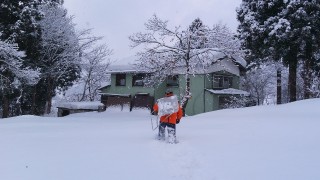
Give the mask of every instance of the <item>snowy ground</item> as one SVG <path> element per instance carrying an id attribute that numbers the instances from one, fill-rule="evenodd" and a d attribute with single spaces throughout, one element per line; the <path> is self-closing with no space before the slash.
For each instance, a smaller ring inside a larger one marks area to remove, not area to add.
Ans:
<path id="1" fill-rule="evenodd" d="M 179 144 L 170 144 L 155 140 L 156 132 L 151 130 L 150 117 L 149 112 L 142 110 L 136 110 L 132 112 L 120 112 L 117 108 L 101 113 L 82 113 L 61 118 L 26 116 L 4 119 L 0 119 L 0 180 L 113 180 L 117 179 L 126 180 L 249 180 L 320 180 L 320 99 L 314 99 L 278 106 L 268 106 L 218 111 L 190 117 L 183 118 L 177 129 Z"/>

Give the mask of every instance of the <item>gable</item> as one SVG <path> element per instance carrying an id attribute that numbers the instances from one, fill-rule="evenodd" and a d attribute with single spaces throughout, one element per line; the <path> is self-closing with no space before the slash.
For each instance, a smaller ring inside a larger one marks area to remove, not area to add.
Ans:
<path id="1" fill-rule="evenodd" d="M 223 72 L 227 72 L 234 75 L 239 76 L 240 76 L 240 71 L 239 66 L 238 66 L 230 59 L 224 59 L 215 63 L 211 66 L 208 68 L 207 72 L 210 73 Z"/>

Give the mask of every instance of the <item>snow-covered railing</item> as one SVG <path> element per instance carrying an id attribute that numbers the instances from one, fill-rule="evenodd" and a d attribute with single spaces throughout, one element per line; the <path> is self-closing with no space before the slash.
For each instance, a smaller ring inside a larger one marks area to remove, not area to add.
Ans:
<path id="1" fill-rule="evenodd" d="M 207 91 L 214 94 L 219 94 L 234 95 L 241 95 L 248 96 L 251 94 L 246 91 L 241 90 L 232 88 L 228 88 L 228 89 L 217 90 L 209 89 L 204 89 Z"/>
<path id="2" fill-rule="evenodd" d="M 76 109 L 80 109 L 93 110 L 98 110 L 99 108 L 100 107 L 105 105 L 100 102 L 95 101 L 93 102 L 68 102 L 62 103 L 57 106 L 57 108 Z"/>

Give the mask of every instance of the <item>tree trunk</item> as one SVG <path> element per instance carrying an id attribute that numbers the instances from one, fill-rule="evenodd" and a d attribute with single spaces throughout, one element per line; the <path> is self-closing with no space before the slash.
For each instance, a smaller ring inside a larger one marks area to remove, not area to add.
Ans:
<path id="1" fill-rule="evenodd" d="M 310 85 L 311 85 L 310 81 L 311 83 L 311 74 L 310 65 L 310 61 L 309 59 L 305 59 L 303 70 L 303 75 L 304 87 L 303 85 L 304 93 L 304 99 L 309 99 L 311 96 Z"/>
<path id="2" fill-rule="evenodd" d="M 310 44 L 307 44 L 306 47 L 306 54 L 304 62 L 303 72 L 304 88 L 303 86 L 304 92 L 304 99 L 308 99 L 311 98 L 312 94 L 310 88 L 311 90 L 311 84 L 312 72 L 311 68 L 312 56 L 312 48 Z"/>
<path id="3" fill-rule="evenodd" d="M 31 113 L 34 115 L 36 115 L 36 110 L 35 112 L 36 108 L 36 99 L 37 89 L 37 85 L 34 85 L 34 87 L 32 93 L 32 102 Z"/>
<path id="4" fill-rule="evenodd" d="M 53 78 L 49 77 L 47 79 L 47 95 L 46 104 L 46 108 L 45 112 L 46 114 L 50 114 L 51 113 L 52 101 L 52 93 L 51 95 L 52 87 L 52 79 Z"/>
<path id="5" fill-rule="evenodd" d="M 289 94 L 289 102 L 293 102 L 296 101 L 296 96 L 297 92 L 296 88 L 297 84 L 296 78 L 297 80 L 297 56 L 294 57 L 292 54 L 292 59 L 290 59 L 289 64 L 289 80 L 288 84 Z"/>
<path id="6" fill-rule="evenodd" d="M 21 101 L 23 94 L 23 88 L 21 88 L 20 91 L 20 95 L 17 99 L 16 101 L 15 116 L 23 115 L 22 114 Z"/>
<path id="7" fill-rule="evenodd" d="M 9 116 L 9 100 L 5 94 L 4 94 L 2 98 L 2 104 L 3 102 L 2 107 L 3 111 L 2 118 L 8 118 Z"/>
<path id="8" fill-rule="evenodd" d="M 90 82 L 88 89 L 89 97 L 90 102 L 91 101 L 94 101 L 94 98 L 93 93 L 91 88 L 92 86 Z"/>
<path id="9" fill-rule="evenodd" d="M 282 102 L 282 83 L 281 78 L 282 78 L 281 74 L 281 70 L 277 70 L 277 104 L 281 104 Z"/>
<path id="10" fill-rule="evenodd" d="M 86 92 L 87 86 L 87 82 L 86 80 L 84 87 L 82 95 L 80 99 L 78 100 L 80 101 L 84 101 L 85 99 Z"/>
<path id="11" fill-rule="evenodd" d="M 190 65 L 189 63 L 190 59 L 190 55 L 188 52 L 185 58 L 186 68 L 186 86 L 184 98 L 182 100 L 182 105 L 183 115 L 185 115 L 185 110 L 187 106 L 188 102 L 191 97 L 190 86 L 191 82 L 190 84 Z M 190 43 L 188 44 L 189 50 L 190 53 Z"/>
<path id="12" fill-rule="evenodd" d="M 184 99 L 183 98 L 182 104 L 183 114 L 185 114 L 185 110 L 187 106 L 189 99 L 191 98 L 190 93 L 190 76 L 188 73 L 186 76 L 186 87 Z"/>

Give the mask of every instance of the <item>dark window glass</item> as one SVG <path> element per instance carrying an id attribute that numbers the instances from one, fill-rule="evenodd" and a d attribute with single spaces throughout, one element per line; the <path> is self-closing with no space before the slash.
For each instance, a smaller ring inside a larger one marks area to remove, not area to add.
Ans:
<path id="1" fill-rule="evenodd" d="M 232 86 L 232 78 L 231 76 L 227 76 L 215 75 L 213 78 L 213 87 L 216 88 L 231 88 Z"/>
<path id="2" fill-rule="evenodd" d="M 116 74 L 116 86 L 126 86 L 126 74 Z"/>
<path id="3" fill-rule="evenodd" d="M 135 74 L 137 75 L 133 75 L 132 80 L 132 86 L 144 86 L 144 80 L 146 76 L 145 74 Z"/>
<path id="4" fill-rule="evenodd" d="M 222 87 L 223 81 L 223 77 L 221 76 L 214 76 L 214 79 L 213 86 L 216 88 Z"/>
<path id="5" fill-rule="evenodd" d="M 179 80 L 178 75 L 171 75 L 173 76 L 168 76 L 167 79 L 167 86 L 179 86 Z"/>

